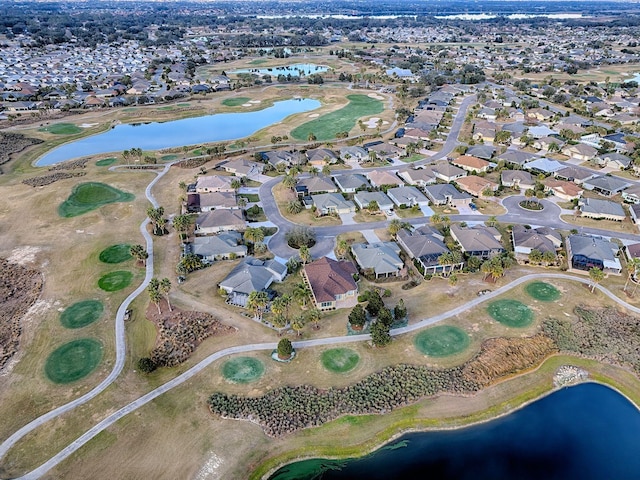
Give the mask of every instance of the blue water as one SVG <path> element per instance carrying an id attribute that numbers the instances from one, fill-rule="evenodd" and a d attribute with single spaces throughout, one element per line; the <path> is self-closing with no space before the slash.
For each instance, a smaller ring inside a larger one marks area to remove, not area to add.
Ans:
<path id="1" fill-rule="evenodd" d="M 271 67 L 253 68 L 236 70 L 228 73 L 236 74 L 239 73 L 245 73 L 268 74 L 274 76 L 291 74 L 291 76 L 299 76 L 301 72 L 306 75 L 325 72 L 329 69 L 325 66 L 311 64 L 293 64 L 293 65 L 277 67 Z"/>
<path id="2" fill-rule="evenodd" d="M 36 166 L 44 166 L 79 157 L 127 150 L 133 148 L 140 148 L 144 150 L 153 150 L 212 142 L 233 140 L 246 137 L 257 131 L 280 121 L 293 114 L 305 112 L 316 109 L 321 105 L 319 101 L 310 99 L 293 99 L 274 103 L 271 107 L 258 111 L 238 113 L 224 113 L 160 123 L 152 123 L 137 125 L 121 124 L 106 132 L 62 145 L 52 150 L 43 156 L 36 162 Z"/>
<path id="3" fill-rule="evenodd" d="M 271 480 L 297 480 L 319 478 L 323 480 L 361 479 L 415 479 L 498 480 L 505 479 L 528 480 L 572 479 L 589 480 L 613 480 L 640 479 L 640 413 L 636 407 L 617 392 L 598 384 L 586 384 L 561 390 L 505 417 L 484 424 L 457 430 L 407 434 L 392 444 L 362 458 L 338 461 L 331 461 L 318 459 L 294 463 L 284 467 L 272 476 Z"/>

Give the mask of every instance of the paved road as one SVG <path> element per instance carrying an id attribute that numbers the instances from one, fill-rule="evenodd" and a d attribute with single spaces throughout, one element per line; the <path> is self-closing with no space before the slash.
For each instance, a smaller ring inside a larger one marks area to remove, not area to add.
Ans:
<path id="1" fill-rule="evenodd" d="M 107 417 L 66 447 L 56 455 L 32 471 L 19 478 L 25 480 L 37 479 L 56 466 L 101 432 L 125 416 L 148 403 L 154 399 L 190 379 L 217 360 L 232 354 L 269 350 L 277 348 L 277 343 L 262 343 L 231 347 L 214 353 L 182 374 L 125 406 Z M 480 296 L 465 304 L 451 310 L 399 329 L 392 330 L 391 334 L 395 336 L 413 332 L 457 315 L 474 308 L 487 301 L 498 296 L 523 283 L 534 280 L 556 279 L 567 280 L 593 285 L 591 281 L 585 277 L 579 277 L 566 274 L 542 273 L 536 273 L 523 276 L 485 295 Z M 370 334 L 324 338 L 293 342 L 294 348 L 298 349 L 328 345 L 345 344 L 370 340 Z M 600 285 L 594 285 L 598 290 L 618 304 L 632 312 L 640 315 L 640 309 L 625 302 L 608 290 Z"/>
<path id="2" fill-rule="evenodd" d="M 140 226 L 140 231 L 146 242 L 146 248 L 149 255 L 146 264 L 145 279 L 123 302 L 117 310 L 115 321 L 116 358 L 114 367 L 107 377 L 93 389 L 84 395 L 35 419 L 21 428 L 5 440 L 0 446 L 0 459 L 4 456 L 13 445 L 26 435 L 50 420 L 70 411 L 94 398 L 115 381 L 122 371 L 126 357 L 126 351 L 124 317 L 126 311 L 133 300 L 144 291 L 153 275 L 154 268 L 153 239 L 146 229 L 150 219 L 146 219 Z M 154 171 L 157 175 L 147 187 L 146 192 L 147 197 L 154 207 L 159 206 L 150 191 L 161 177 L 169 171 L 170 165 L 166 165 L 162 171 Z"/>

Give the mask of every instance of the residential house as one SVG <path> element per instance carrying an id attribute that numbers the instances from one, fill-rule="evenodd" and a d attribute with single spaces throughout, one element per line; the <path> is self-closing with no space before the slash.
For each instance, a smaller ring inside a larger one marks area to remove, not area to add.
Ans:
<path id="1" fill-rule="evenodd" d="M 411 185 L 416 185 L 422 187 L 432 184 L 436 183 L 436 177 L 434 172 L 429 168 L 421 168 L 417 169 L 409 168 L 411 169 L 402 170 L 398 172 L 398 176 L 404 180 L 407 183 Z"/>
<path id="2" fill-rule="evenodd" d="M 328 176 L 322 175 L 313 176 L 299 179 L 295 188 L 299 196 L 304 196 L 321 193 L 334 193 L 338 191 L 338 189 Z"/>
<path id="3" fill-rule="evenodd" d="M 326 148 L 319 148 L 317 149 L 313 149 L 306 152 L 307 159 L 309 164 L 317 168 L 321 168 L 325 165 L 329 165 L 337 163 L 337 158 L 334 152 Z"/>
<path id="4" fill-rule="evenodd" d="M 373 187 L 380 188 L 383 186 L 403 186 L 404 182 L 391 172 L 384 170 L 374 170 L 367 173 L 366 175 L 369 181 Z"/>
<path id="5" fill-rule="evenodd" d="M 398 157 L 404 153 L 404 149 L 396 146 L 392 144 L 380 142 L 372 145 L 367 148 L 368 152 L 375 152 L 378 158 L 383 158 Z"/>
<path id="6" fill-rule="evenodd" d="M 604 219 L 616 221 L 623 221 L 626 217 L 625 211 L 621 204 L 606 200 L 588 198 L 580 200 L 579 207 L 583 217 L 598 219 Z"/>
<path id="7" fill-rule="evenodd" d="M 236 194 L 233 192 L 212 192 L 208 193 L 195 194 L 198 198 L 199 212 L 206 212 L 217 209 L 232 209 L 239 208 L 237 203 Z"/>
<path id="8" fill-rule="evenodd" d="M 429 205 L 429 201 L 426 196 L 421 193 L 417 188 L 410 186 L 404 186 L 393 188 L 387 190 L 388 197 L 399 207 L 403 205 L 410 207 L 416 206 L 421 207 L 425 207 Z"/>
<path id="9" fill-rule="evenodd" d="M 563 200 L 568 201 L 579 198 L 583 195 L 584 189 L 572 182 L 555 179 L 552 177 L 548 177 L 543 182 L 546 190 L 553 193 L 554 195 Z"/>
<path id="10" fill-rule="evenodd" d="M 246 223 L 242 211 L 238 209 L 231 210 L 227 209 L 217 209 L 208 212 L 202 213 L 197 217 L 195 224 L 195 233 L 198 235 L 203 235 L 219 233 L 224 231 L 235 230 L 244 231 L 246 228 Z"/>
<path id="11" fill-rule="evenodd" d="M 476 146 L 469 147 L 466 153 L 467 155 L 471 155 L 485 160 L 490 160 L 495 154 L 497 150 L 494 146 L 490 145 L 474 145 Z"/>
<path id="12" fill-rule="evenodd" d="M 531 171 L 540 173 L 551 174 L 565 167 L 560 163 L 555 160 L 544 158 L 539 158 L 526 164 L 524 168 Z"/>
<path id="13" fill-rule="evenodd" d="M 633 186 L 627 189 L 622 192 L 622 197 L 624 200 L 626 202 L 634 204 L 640 204 L 640 185 L 634 184 Z"/>
<path id="14" fill-rule="evenodd" d="M 597 154 L 598 150 L 594 147 L 586 144 L 579 143 L 574 145 L 567 144 L 562 148 L 561 152 L 569 157 L 582 161 L 587 161 L 593 159 Z"/>
<path id="15" fill-rule="evenodd" d="M 228 172 L 238 177 L 253 177 L 262 174 L 264 169 L 264 164 L 259 163 L 245 159 L 238 159 L 234 160 L 231 160 L 220 164 L 219 167 Z"/>
<path id="16" fill-rule="evenodd" d="M 362 191 L 355 193 L 354 200 L 360 209 L 366 209 L 370 203 L 375 201 L 379 205 L 380 210 L 384 211 L 388 211 L 392 210 L 394 205 L 392 201 L 385 193 L 377 191 L 373 192 Z"/>
<path id="17" fill-rule="evenodd" d="M 566 244 L 569 264 L 572 269 L 587 271 L 594 267 L 601 269 L 606 273 L 616 274 L 617 275 L 621 274 L 622 268 L 617 255 L 619 248 L 617 244 L 601 237 L 587 235 L 575 234 L 568 236 Z"/>
<path id="18" fill-rule="evenodd" d="M 339 153 L 342 160 L 347 161 L 351 160 L 355 160 L 360 163 L 369 159 L 369 155 L 367 151 L 363 148 L 358 146 L 346 146 L 341 148 Z"/>
<path id="19" fill-rule="evenodd" d="M 340 308 L 353 308 L 357 303 L 357 285 L 353 277 L 357 272 L 355 267 L 350 261 L 337 261 L 326 257 L 322 257 L 304 266 L 302 272 L 303 277 L 309 286 L 312 292 L 314 302 L 317 308 L 322 311 Z"/>
<path id="20" fill-rule="evenodd" d="M 633 244 L 627 245 L 626 244 L 624 248 L 626 256 L 629 259 L 636 259 L 640 258 L 640 243 L 635 243 Z M 637 281 L 637 277 L 636 275 L 636 279 Z"/>
<path id="21" fill-rule="evenodd" d="M 596 177 L 585 181 L 584 180 L 583 185 L 585 189 L 594 191 L 604 196 L 609 197 L 621 192 L 632 184 L 631 183 L 619 177 L 608 175 Z"/>
<path id="22" fill-rule="evenodd" d="M 317 210 L 318 214 L 322 215 L 335 214 L 346 214 L 355 212 L 355 206 L 351 201 L 345 200 L 341 194 L 337 193 L 325 193 L 311 196 L 313 203 Z"/>
<path id="23" fill-rule="evenodd" d="M 452 184 L 436 184 L 427 186 L 424 190 L 426 195 L 434 205 L 448 205 L 454 208 L 458 208 L 462 206 L 467 206 L 471 203 L 473 198 L 468 193 L 459 191 Z"/>
<path id="24" fill-rule="evenodd" d="M 630 215 L 635 225 L 640 225 L 640 204 L 631 204 L 629 207 Z"/>
<path id="25" fill-rule="evenodd" d="M 231 185 L 234 179 L 232 176 L 217 176 L 213 175 L 211 176 L 198 176 L 195 189 L 197 193 L 224 192 L 235 192 Z"/>
<path id="26" fill-rule="evenodd" d="M 497 127 L 495 123 L 487 121 L 483 121 L 475 123 L 473 131 L 473 139 L 488 143 L 492 143 L 494 141 L 497 129 Z"/>
<path id="27" fill-rule="evenodd" d="M 536 139 L 533 144 L 533 147 L 544 152 L 549 152 L 553 145 L 560 150 L 564 143 L 563 141 L 555 137 L 541 137 L 543 138 Z"/>
<path id="28" fill-rule="evenodd" d="M 534 248 L 542 253 L 549 252 L 556 253 L 556 250 L 560 248 L 562 244 L 562 238 L 560 234 L 554 230 L 548 227 L 532 228 L 527 228 L 522 225 L 514 225 L 512 229 L 512 241 L 515 255 L 518 260 L 528 260 L 528 256 Z"/>
<path id="29" fill-rule="evenodd" d="M 227 276 L 218 286 L 227 292 L 227 303 L 245 308 L 250 294 L 254 291 L 266 291 L 273 282 L 280 282 L 287 276 L 287 270 L 286 266 L 274 260 L 269 260 L 265 261 L 249 256 L 242 260 Z"/>
<path id="30" fill-rule="evenodd" d="M 363 175 L 359 174 L 341 174 L 333 177 L 333 179 L 336 184 L 343 193 L 354 193 L 360 190 L 365 189 L 369 186 L 367 179 Z"/>
<path id="31" fill-rule="evenodd" d="M 295 152 L 284 150 L 263 152 L 262 155 L 266 162 L 276 168 L 280 165 L 284 165 L 285 169 L 295 165 L 303 165 L 306 161 L 306 157 L 302 153 L 295 151 Z"/>
<path id="32" fill-rule="evenodd" d="M 529 172 L 521 170 L 502 170 L 501 173 L 501 182 L 503 186 L 522 190 L 533 189 L 535 185 L 535 180 Z"/>
<path id="33" fill-rule="evenodd" d="M 468 175 L 470 176 L 463 177 L 456 180 L 456 185 L 462 190 L 476 197 L 493 196 L 496 191 L 499 187 L 499 185 L 486 178 L 480 177 L 476 175 Z M 489 194 L 485 196 L 485 192 Z"/>
<path id="34" fill-rule="evenodd" d="M 527 163 L 536 159 L 539 158 L 538 155 L 527 152 L 520 150 L 508 149 L 495 159 L 499 161 L 501 160 L 508 164 L 519 165 L 517 166 L 523 167 Z"/>
<path id="35" fill-rule="evenodd" d="M 570 165 L 555 172 L 554 174 L 557 179 L 561 180 L 565 180 L 573 182 L 579 185 L 583 185 L 584 181 L 589 180 L 598 176 L 599 175 L 592 170 L 585 168 Z"/>
<path id="36" fill-rule="evenodd" d="M 629 157 L 623 154 L 615 152 L 610 153 L 606 153 L 599 156 L 595 159 L 597 164 L 602 166 L 607 167 L 623 170 L 629 168 L 632 164 L 632 159 Z"/>
<path id="37" fill-rule="evenodd" d="M 462 251 L 468 255 L 484 258 L 488 258 L 503 253 L 505 250 L 500 241 L 501 235 L 498 230 L 493 227 L 487 227 L 483 225 L 478 225 L 471 227 L 463 227 L 457 223 L 450 226 L 450 233 L 453 239 L 461 245 Z"/>
<path id="38" fill-rule="evenodd" d="M 394 242 L 380 242 L 371 244 L 359 243 L 351 245 L 351 250 L 357 263 L 365 274 L 372 271 L 376 279 L 381 278 L 386 278 L 392 276 L 401 276 L 402 272 L 406 273 L 403 260 L 399 257 L 400 247 Z"/>
<path id="39" fill-rule="evenodd" d="M 405 229 L 400 230 L 397 235 L 397 242 L 402 247 L 409 257 L 420 265 L 425 275 L 429 274 L 433 275 L 454 270 L 461 270 L 463 267 L 463 261 L 453 265 L 440 263 L 441 255 L 451 253 L 444 243 L 444 237 L 436 230 L 428 226 L 424 226 L 413 231 L 409 231 Z"/>
<path id="40" fill-rule="evenodd" d="M 485 160 L 469 155 L 462 155 L 451 162 L 452 164 L 461 168 L 469 172 L 475 172 L 479 173 L 488 171 L 491 165 L 491 163 Z"/>
<path id="41" fill-rule="evenodd" d="M 245 257 L 247 254 L 247 247 L 241 244 L 242 236 L 238 231 L 228 231 L 216 235 L 200 237 L 202 236 L 196 236 L 192 245 L 191 250 L 194 254 L 206 261 L 212 261 L 228 259 L 232 259 L 238 257 Z"/>
<path id="42" fill-rule="evenodd" d="M 461 168 L 455 166 L 445 160 L 441 160 L 429 166 L 437 178 L 445 182 L 450 182 L 467 175 L 467 172 Z"/>

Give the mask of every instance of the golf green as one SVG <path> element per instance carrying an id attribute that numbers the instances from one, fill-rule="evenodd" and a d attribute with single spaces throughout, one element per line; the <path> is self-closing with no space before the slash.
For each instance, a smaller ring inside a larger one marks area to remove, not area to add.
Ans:
<path id="1" fill-rule="evenodd" d="M 520 328 L 525 327 L 531 324 L 533 320 L 533 312 L 524 304 L 516 300 L 508 299 L 494 301 L 487 306 L 487 311 L 491 317 L 500 323 L 509 327 Z"/>
<path id="2" fill-rule="evenodd" d="M 96 340 L 89 338 L 85 338 L 72 341 L 63 345 L 51 353 L 48 358 L 45 365 L 45 374 L 52 382 L 60 384 L 67 384 L 78 380 L 86 376 L 94 370 L 99 364 L 102 358 L 102 345 Z"/>
<path id="3" fill-rule="evenodd" d="M 554 301 L 560 298 L 561 294 L 559 290 L 554 286 L 545 282 L 537 281 L 528 284 L 525 288 L 526 293 L 535 299 L 541 301 L 545 302 L 549 302 Z"/>
<path id="4" fill-rule="evenodd" d="M 444 357 L 460 353 L 467 349 L 471 340 L 464 330 L 454 326 L 443 325 L 430 328 L 422 332 L 415 337 L 414 343 L 417 349 L 423 354 L 434 357 Z"/>
<path id="5" fill-rule="evenodd" d="M 347 348 L 335 348 L 323 352 L 321 358 L 322 363 L 325 369 L 335 373 L 345 373 L 355 368 L 359 362 L 360 358 L 357 352 Z"/>
<path id="6" fill-rule="evenodd" d="M 178 158 L 178 155 L 172 154 L 166 154 L 168 155 L 164 155 L 159 159 L 162 161 L 170 161 L 174 160 Z"/>
<path id="7" fill-rule="evenodd" d="M 259 360 L 251 357 L 238 357 L 225 362 L 222 368 L 222 373 L 226 380 L 236 383 L 249 383 L 255 381 L 261 377 L 264 373 L 265 368 L 263 363 Z"/>
<path id="8" fill-rule="evenodd" d="M 222 101 L 221 103 L 226 106 L 231 107 L 235 107 L 240 106 L 250 101 L 252 99 L 248 97 L 235 97 L 233 98 L 228 98 Z"/>
<path id="9" fill-rule="evenodd" d="M 99 255 L 99 260 L 104 263 L 113 264 L 121 263 L 129 260 L 133 257 L 130 252 L 131 246 L 130 244 L 117 244 L 109 247 L 103 250 Z"/>
<path id="10" fill-rule="evenodd" d="M 60 317 L 60 321 L 65 328 L 74 329 L 80 328 L 88 325 L 98 320 L 104 311 L 104 306 L 100 301 L 94 300 L 85 300 L 73 304 L 63 311 Z"/>
<path id="11" fill-rule="evenodd" d="M 58 123 L 46 127 L 40 128 L 39 131 L 46 132 L 57 135 L 65 135 L 76 134 L 82 132 L 82 129 L 76 125 L 71 123 Z"/>
<path id="12" fill-rule="evenodd" d="M 133 277 L 132 273 L 128 271 L 115 271 L 107 274 L 101 277 L 98 282 L 98 286 L 103 290 L 108 292 L 112 292 L 120 290 L 125 288 L 130 285 Z"/>
<path id="13" fill-rule="evenodd" d="M 319 142 L 336 138 L 336 134 L 340 132 L 348 132 L 355 126 L 358 119 L 364 116 L 368 116 L 381 113 L 384 110 L 382 101 L 360 94 L 354 94 L 346 96 L 350 103 L 344 107 L 336 111 L 328 113 L 295 128 L 291 131 L 291 135 L 294 139 L 307 141 L 311 133 Z"/>
<path id="14" fill-rule="evenodd" d="M 58 208 L 59 215 L 66 218 L 77 216 L 88 212 L 107 204 L 121 202 L 127 202 L 132 201 L 135 197 L 133 194 L 125 192 L 104 183 L 92 182 L 77 184 L 73 189 L 71 194 Z"/>
<path id="15" fill-rule="evenodd" d="M 116 162 L 118 160 L 114 157 L 110 157 L 112 158 L 108 158 L 99 160 L 96 162 L 96 166 L 102 167 L 105 166 L 109 166 Z"/>

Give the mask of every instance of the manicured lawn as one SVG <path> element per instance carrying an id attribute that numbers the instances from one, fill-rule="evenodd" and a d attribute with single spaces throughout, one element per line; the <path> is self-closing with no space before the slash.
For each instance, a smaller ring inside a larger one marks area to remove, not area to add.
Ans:
<path id="1" fill-rule="evenodd" d="M 356 367 L 360 359 L 358 353 L 353 350 L 346 348 L 336 348 L 334 349 L 327 350 L 322 353 L 321 358 L 322 364 L 324 368 L 334 373 L 345 373 Z"/>
<path id="2" fill-rule="evenodd" d="M 96 163 L 96 166 L 102 167 L 103 166 L 109 166 L 116 162 L 118 160 L 114 157 L 110 157 L 112 158 L 108 158 L 100 160 L 99 159 Z"/>
<path id="3" fill-rule="evenodd" d="M 355 126 L 358 119 L 364 116 L 368 116 L 381 113 L 384 109 L 382 101 L 371 98 L 365 95 L 355 94 L 346 96 L 350 103 L 339 110 L 324 115 L 301 125 L 291 131 L 291 136 L 296 139 L 306 141 L 312 132 L 318 141 L 330 140 L 335 138 L 338 132 L 348 132 Z"/>
<path id="4" fill-rule="evenodd" d="M 161 156 L 160 159 L 162 161 L 170 161 L 174 160 L 178 158 L 178 156 L 174 154 L 169 154 L 167 155 Z"/>
<path id="5" fill-rule="evenodd" d="M 264 373 L 265 368 L 263 363 L 258 359 L 250 357 L 238 357 L 225 362 L 222 368 L 222 373 L 226 380 L 236 383 L 250 383 L 260 378 Z"/>
<path id="6" fill-rule="evenodd" d="M 242 197 L 246 198 L 248 202 L 253 203 L 259 202 L 260 201 L 259 196 L 258 194 L 241 194 L 240 197 Z"/>
<path id="7" fill-rule="evenodd" d="M 162 106 L 164 107 L 159 107 L 158 110 L 165 111 L 169 111 L 174 109 L 174 107 L 172 106 Z"/>
<path id="8" fill-rule="evenodd" d="M 46 127 L 40 128 L 39 131 L 46 132 L 57 135 L 67 135 L 76 134 L 82 132 L 82 129 L 76 125 L 71 123 L 58 123 Z"/>
<path id="9" fill-rule="evenodd" d="M 58 208 L 59 215 L 66 218 L 77 216 L 88 212 L 107 204 L 121 202 L 127 202 L 132 201 L 135 197 L 133 194 L 125 192 L 104 183 L 91 182 L 76 185 L 73 189 L 71 195 Z"/>
<path id="10" fill-rule="evenodd" d="M 506 326 L 516 328 L 521 328 L 530 325 L 533 320 L 533 312 L 524 304 L 516 300 L 506 299 L 494 301 L 487 306 L 487 311 L 491 317 L 500 323 Z"/>
<path id="11" fill-rule="evenodd" d="M 417 335 L 414 341 L 416 348 L 421 352 L 426 355 L 434 357 L 444 357 L 457 354 L 462 352 L 469 346 L 470 340 L 466 332 L 458 327 L 446 325 L 431 327 Z"/>
<path id="12" fill-rule="evenodd" d="M 268 62 L 266 61 L 268 60 L 260 59 L 256 59 L 249 62 L 249 65 L 260 65 Z"/>
<path id="13" fill-rule="evenodd" d="M 121 263 L 130 260 L 132 257 L 131 252 L 130 254 L 131 245 L 127 244 L 117 244 L 109 247 L 105 249 L 100 253 L 99 258 L 100 262 L 112 264 Z"/>
<path id="14" fill-rule="evenodd" d="M 540 301 L 549 302 L 554 301 L 560 298 L 561 294 L 559 290 L 554 286 L 550 284 L 545 282 L 537 281 L 528 284 L 525 288 L 525 292 L 529 295 L 535 299 Z"/>
<path id="15" fill-rule="evenodd" d="M 400 160 L 407 163 L 412 163 L 418 161 L 419 161 L 425 158 L 425 156 L 419 154 L 415 154 L 408 157 L 401 157 Z"/>
<path id="16" fill-rule="evenodd" d="M 128 271 L 115 271 L 107 274 L 101 277 L 98 282 L 98 286 L 103 290 L 108 292 L 112 292 L 120 290 L 125 288 L 130 285 L 133 278 L 133 274 Z"/>
<path id="17" fill-rule="evenodd" d="M 54 383 L 63 384 L 74 382 L 86 376 L 94 370 L 100 362 L 102 357 L 102 345 L 96 340 L 89 338 L 75 340 L 63 345 L 51 353 L 46 362 L 45 369 L 46 376 Z"/>
<path id="18" fill-rule="evenodd" d="M 60 317 L 60 321 L 65 328 L 74 329 L 86 326 L 98 320 L 104 311 L 104 306 L 100 301 L 94 300 L 85 300 L 73 304 L 63 311 Z"/>
<path id="19" fill-rule="evenodd" d="M 180 107 L 189 107 L 190 105 L 190 103 L 178 103 L 177 106 Z"/>
<path id="20" fill-rule="evenodd" d="M 226 106 L 231 107 L 235 107 L 240 106 L 250 101 L 252 99 L 248 97 L 234 97 L 232 98 L 228 98 L 222 101 L 221 103 Z"/>

